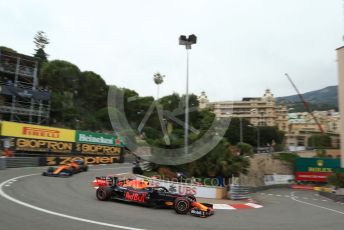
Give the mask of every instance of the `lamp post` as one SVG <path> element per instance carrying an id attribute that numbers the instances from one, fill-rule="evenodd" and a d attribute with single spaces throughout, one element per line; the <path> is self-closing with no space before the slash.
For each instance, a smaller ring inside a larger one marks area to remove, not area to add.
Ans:
<path id="1" fill-rule="evenodd" d="M 260 130 L 258 125 L 257 127 L 257 153 L 259 153 L 260 143 Z"/>
<path id="2" fill-rule="evenodd" d="M 243 143 L 243 130 L 242 117 L 239 117 L 240 123 L 240 143 Z"/>
<path id="3" fill-rule="evenodd" d="M 259 153 L 260 143 L 260 131 L 259 126 L 248 125 L 248 127 L 252 127 L 252 128 L 256 129 L 257 133 L 257 142 L 256 140 L 257 144 L 257 153 Z"/>
<path id="4" fill-rule="evenodd" d="M 188 38 L 184 35 L 181 35 L 179 38 L 179 45 L 184 45 L 186 49 L 186 86 L 185 105 L 185 118 L 184 137 L 184 143 L 185 155 L 189 154 L 188 153 L 188 133 L 189 125 L 188 127 L 189 119 L 189 72 L 189 50 L 191 49 L 191 45 L 196 44 L 197 40 L 197 37 L 193 34 L 191 35 L 189 35 Z"/>

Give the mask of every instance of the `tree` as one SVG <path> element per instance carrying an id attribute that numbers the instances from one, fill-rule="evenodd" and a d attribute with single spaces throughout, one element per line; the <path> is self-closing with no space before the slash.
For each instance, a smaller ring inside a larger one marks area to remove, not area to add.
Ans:
<path id="1" fill-rule="evenodd" d="M 308 146 L 314 148 L 330 148 L 332 145 L 331 137 L 329 135 L 325 134 L 314 134 L 308 138 Z"/>
<path id="2" fill-rule="evenodd" d="M 192 176 L 213 177 L 217 176 L 221 176 L 227 178 L 233 175 L 238 175 L 241 173 L 247 173 L 247 169 L 249 165 L 248 159 L 241 156 L 236 156 L 231 153 L 229 149 L 229 144 L 224 138 L 218 145 L 207 154 L 201 158 L 195 161 L 188 164 L 188 168 L 189 172 Z"/>
<path id="3" fill-rule="evenodd" d="M 154 73 L 154 77 L 153 79 L 155 83 L 157 86 L 157 101 L 159 98 L 159 85 L 163 83 L 163 79 L 165 76 L 166 75 L 161 75 L 158 71 L 155 75 Z"/>
<path id="4" fill-rule="evenodd" d="M 263 146 L 272 145 L 273 143 L 278 144 L 284 143 L 283 142 L 285 133 L 284 132 L 279 130 L 277 127 L 271 126 L 260 126 L 259 128 L 258 126 L 260 133 L 260 140 L 261 146 Z"/>
<path id="5" fill-rule="evenodd" d="M 286 163 L 290 168 L 294 170 L 295 168 L 296 160 L 300 157 L 297 154 L 288 152 L 283 152 L 272 155 L 275 160 L 276 159 L 280 160 Z"/>
<path id="6" fill-rule="evenodd" d="M 8 52 L 17 53 L 17 51 L 8 47 L 4 46 L 0 46 L 0 50 L 2 50 Z"/>
<path id="7" fill-rule="evenodd" d="M 334 174 L 329 175 L 327 179 L 329 184 L 337 187 L 338 188 L 344 188 L 344 174 L 340 173 L 334 173 Z"/>
<path id="8" fill-rule="evenodd" d="M 34 39 L 34 43 L 36 47 L 34 57 L 40 59 L 40 62 L 46 62 L 47 60 L 48 55 L 44 50 L 46 46 L 47 45 L 49 44 L 49 40 L 44 31 L 38 31 L 35 36 Z"/>
<path id="9" fill-rule="evenodd" d="M 240 155 L 246 155 L 251 156 L 253 153 L 253 148 L 250 144 L 244 143 L 239 142 L 236 146 L 239 150 L 240 151 Z"/>
<path id="10" fill-rule="evenodd" d="M 235 117 L 233 118 L 232 118 L 229 126 L 226 132 L 224 137 L 233 145 L 239 144 L 240 140 L 240 119 Z M 255 128 L 251 126 L 250 122 L 246 119 L 242 119 L 243 139 L 244 142 L 249 144 L 253 146 L 257 145 L 256 139 L 257 140 L 256 136 L 256 132 Z"/>

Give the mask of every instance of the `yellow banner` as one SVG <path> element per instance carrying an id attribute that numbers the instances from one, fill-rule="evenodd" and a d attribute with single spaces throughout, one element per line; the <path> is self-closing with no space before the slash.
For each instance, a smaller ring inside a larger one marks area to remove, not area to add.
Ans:
<path id="1" fill-rule="evenodd" d="M 13 122 L 3 121 L 1 124 L 1 136 L 17 137 L 37 139 L 50 140 L 62 141 L 71 142 L 75 142 L 75 130 L 73 130 L 43 126 L 27 124 Z"/>

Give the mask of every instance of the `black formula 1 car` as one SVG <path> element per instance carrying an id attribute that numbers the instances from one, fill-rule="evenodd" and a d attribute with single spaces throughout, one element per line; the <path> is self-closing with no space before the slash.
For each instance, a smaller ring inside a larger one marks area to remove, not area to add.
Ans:
<path id="1" fill-rule="evenodd" d="M 174 208 L 177 214 L 187 214 L 189 213 L 194 216 L 201 217 L 207 217 L 214 214 L 214 212 L 211 204 L 198 203 L 193 195 L 182 195 L 171 193 L 164 187 L 151 187 L 147 181 L 141 180 L 125 179 L 121 180 L 115 176 L 108 176 L 106 177 L 97 177 L 92 186 L 97 187 L 96 194 L 97 199 L 102 201 L 111 200 L 117 200 L 136 203 L 151 207 L 162 208 Z"/>
<path id="2" fill-rule="evenodd" d="M 74 161 L 70 163 L 65 165 L 61 165 L 57 167 L 49 167 L 47 171 L 42 173 L 43 176 L 62 177 L 67 177 L 71 176 L 76 173 L 86 171 L 88 170 L 88 165 L 82 160 L 74 160 Z"/>

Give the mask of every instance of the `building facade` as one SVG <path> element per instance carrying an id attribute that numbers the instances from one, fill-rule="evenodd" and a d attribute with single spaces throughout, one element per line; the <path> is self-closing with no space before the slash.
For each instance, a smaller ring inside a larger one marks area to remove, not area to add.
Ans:
<path id="1" fill-rule="evenodd" d="M 38 67 L 38 61 L 33 57 L 0 49 L 0 120 L 15 121 L 26 123 L 39 124 L 46 124 L 49 122 L 50 108 L 50 102 L 51 92 L 46 88 L 40 88 L 38 85 L 38 79 L 37 75 Z"/>
<path id="2" fill-rule="evenodd" d="M 344 168 L 344 46 L 343 46 L 337 49 L 338 73 L 338 85 L 339 111 L 341 115 L 341 122 L 340 127 L 341 133 L 340 131 L 341 153 L 341 167 Z"/>
<path id="3" fill-rule="evenodd" d="M 307 112 L 299 112 L 295 113 L 288 113 L 288 131 L 286 134 L 286 143 L 290 151 L 305 150 L 308 145 L 309 147 L 308 138 L 315 134 L 321 134 L 319 127 L 314 120 L 314 118 Z M 313 114 L 317 119 L 323 130 L 326 134 L 330 135 L 332 142 L 332 147 L 339 148 L 340 119 L 339 113 L 332 110 L 326 111 L 314 111 Z"/>
<path id="4" fill-rule="evenodd" d="M 247 119 L 252 125 L 257 126 L 276 126 L 279 130 L 287 132 L 288 128 L 288 112 L 286 106 L 280 106 L 276 104 L 274 96 L 268 88 L 262 97 L 248 98 L 244 98 L 240 101 L 231 101 L 209 102 L 208 98 L 204 92 L 202 92 L 198 99 L 199 99 L 199 106 L 201 109 L 208 108 L 212 109 L 216 116 L 216 117 L 227 118 L 234 117 L 243 118 Z"/>

